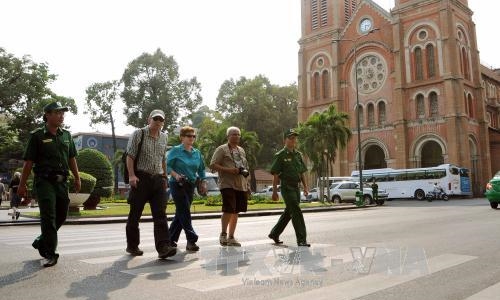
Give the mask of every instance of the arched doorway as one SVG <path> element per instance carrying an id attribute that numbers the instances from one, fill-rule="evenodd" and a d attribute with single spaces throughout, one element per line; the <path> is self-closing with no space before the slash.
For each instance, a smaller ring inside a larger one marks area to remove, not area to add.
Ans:
<path id="1" fill-rule="evenodd" d="M 444 163 L 443 153 L 441 147 L 437 142 L 433 141 L 429 141 L 425 143 L 421 149 L 421 167 L 431 167 L 439 165 Z"/>
<path id="2" fill-rule="evenodd" d="M 384 152 L 378 145 L 372 145 L 367 148 L 367 149 L 365 153 L 364 164 L 364 169 L 372 169 L 387 168 L 387 165 Z"/>

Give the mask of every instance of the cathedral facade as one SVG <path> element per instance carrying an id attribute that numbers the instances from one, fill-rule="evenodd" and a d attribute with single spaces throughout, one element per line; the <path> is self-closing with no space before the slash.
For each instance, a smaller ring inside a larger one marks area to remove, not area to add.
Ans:
<path id="1" fill-rule="evenodd" d="M 427 167 L 448 163 L 469 169 L 474 195 L 481 195 L 487 182 L 494 172 L 500 170 L 500 160 L 491 159 L 500 154 L 499 107 L 500 71 L 481 65 L 476 39 L 475 26 L 467 0 L 395 0 L 395 7 L 388 12 L 372 0 L 301 0 L 301 29 L 298 84 L 299 92 L 299 122 L 305 122 L 311 114 L 325 110 L 331 104 L 350 115 L 350 125 L 353 135 L 346 149 L 339 151 L 333 170 L 335 176 L 349 175 L 359 167 L 358 151 L 361 150 L 362 169 Z M 358 108 L 360 140 L 358 145 Z"/>

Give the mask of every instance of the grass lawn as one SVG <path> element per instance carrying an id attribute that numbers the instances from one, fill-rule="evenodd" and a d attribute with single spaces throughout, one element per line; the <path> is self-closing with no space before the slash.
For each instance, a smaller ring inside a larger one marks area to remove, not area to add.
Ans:
<path id="1" fill-rule="evenodd" d="M 79 212 L 70 212 L 68 217 L 104 217 L 127 216 L 129 212 L 129 205 L 126 203 L 100 203 L 100 209 L 94 210 L 82 210 Z M 284 202 L 279 202 L 277 203 L 260 203 L 248 205 L 248 211 L 256 210 L 279 209 L 284 209 Z M 221 212 L 221 206 L 207 206 L 203 204 L 193 204 L 191 207 L 191 213 L 214 212 Z M 321 207 L 330 206 L 333 204 L 329 204 L 317 202 L 313 202 L 311 203 L 301 203 L 301 208 L 312 207 Z M 167 208 L 167 215 L 173 215 L 175 211 L 175 205 L 172 203 L 168 203 Z M 143 215 L 151 215 L 150 204 L 146 204 Z M 24 215 L 39 216 L 39 212 L 32 212 L 30 213 L 26 213 Z"/>

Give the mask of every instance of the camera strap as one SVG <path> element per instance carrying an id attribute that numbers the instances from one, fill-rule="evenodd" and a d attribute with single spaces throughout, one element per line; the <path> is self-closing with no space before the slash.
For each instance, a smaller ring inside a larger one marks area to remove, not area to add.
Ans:
<path id="1" fill-rule="evenodd" d="M 238 146 L 235 148 L 238 153 L 238 155 L 240 159 L 241 165 L 239 166 L 237 165 L 236 160 L 234 156 L 233 151 L 228 142 L 227 147 L 228 145 L 228 150 L 231 156 L 232 161 L 236 168 L 243 167 L 245 167 L 243 161 L 243 157 L 242 159 L 241 153 Z"/>

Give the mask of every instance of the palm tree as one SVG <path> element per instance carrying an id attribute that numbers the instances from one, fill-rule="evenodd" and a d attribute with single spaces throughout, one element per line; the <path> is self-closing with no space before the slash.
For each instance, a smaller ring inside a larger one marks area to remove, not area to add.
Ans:
<path id="1" fill-rule="evenodd" d="M 351 131 L 347 126 L 349 117 L 347 113 L 339 112 L 335 105 L 330 105 L 328 109 L 320 113 L 313 114 L 304 124 L 300 124 L 299 129 L 301 137 L 299 145 L 299 149 L 306 154 L 313 164 L 313 171 L 316 171 L 318 178 L 327 177 L 329 166 L 334 164 L 338 149 L 344 149 L 352 135 Z M 320 199 L 323 199 L 323 184 L 320 180 Z"/>

